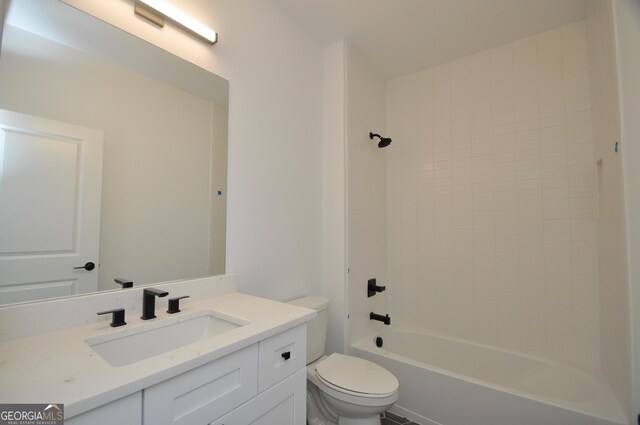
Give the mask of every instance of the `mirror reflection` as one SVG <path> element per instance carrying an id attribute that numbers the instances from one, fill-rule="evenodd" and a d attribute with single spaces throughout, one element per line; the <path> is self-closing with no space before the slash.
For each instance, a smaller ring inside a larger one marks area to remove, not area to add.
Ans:
<path id="1" fill-rule="evenodd" d="M 0 125 L 0 305 L 119 288 L 115 280 L 132 281 L 134 286 L 225 273 L 227 112 L 228 84 L 225 80 L 62 3 L 20 0 L 8 4 L 0 56 Z M 96 224 L 95 238 L 87 227 L 94 220 Z M 91 27 L 90 35 L 82 29 Z"/>

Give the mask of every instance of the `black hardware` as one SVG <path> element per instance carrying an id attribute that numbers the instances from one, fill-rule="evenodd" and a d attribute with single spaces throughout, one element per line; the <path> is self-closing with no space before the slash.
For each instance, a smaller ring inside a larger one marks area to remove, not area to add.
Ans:
<path id="1" fill-rule="evenodd" d="M 371 312 L 370 315 L 370 320 L 375 320 L 383 322 L 386 325 L 390 325 L 391 321 L 391 319 L 387 313 L 385 316 Z"/>
<path id="2" fill-rule="evenodd" d="M 89 271 L 93 271 L 91 270 L 95 269 L 95 264 L 92 262 L 88 262 L 83 266 L 75 267 L 72 269 L 83 269 Z"/>
<path id="3" fill-rule="evenodd" d="M 154 288 L 145 288 L 143 291 L 143 313 L 141 317 L 143 320 L 147 320 L 152 319 L 156 317 L 155 312 L 155 297 L 164 297 L 168 295 L 168 292 L 158 290 Z"/>
<path id="4" fill-rule="evenodd" d="M 129 279 L 119 278 L 115 278 L 114 281 L 118 284 L 122 286 L 122 289 L 132 288 L 133 286 L 133 281 L 127 280 Z"/>
<path id="5" fill-rule="evenodd" d="M 172 314 L 177 313 L 181 311 L 179 307 L 179 300 L 186 298 L 190 298 L 188 297 L 190 296 L 186 295 L 185 296 L 175 297 L 177 298 L 172 298 L 168 300 L 168 308 L 167 313 Z"/>
<path id="6" fill-rule="evenodd" d="M 289 359 L 290 359 L 291 355 L 290 351 L 286 351 L 288 352 L 284 352 L 280 355 L 284 358 L 285 361 Z"/>
<path id="7" fill-rule="evenodd" d="M 385 291 L 386 287 L 387 286 L 378 286 L 375 278 L 373 278 L 368 280 L 367 291 L 367 296 L 370 297 L 374 296 L 377 293 Z"/>
<path id="8" fill-rule="evenodd" d="M 107 310 L 109 311 L 98 312 L 97 315 L 112 314 L 112 320 L 110 326 L 113 327 L 117 327 L 121 326 L 126 325 L 125 318 L 125 308 L 117 308 L 119 309 Z"/>
<path id="9" fill-rule="evenodd" d="M 392 141 L 392 139 L 390 138 L 386 138 L 378 134 L 375 134 L 371 132 L 369 136 L 371 140 L 375 137 L 376 137 L 380 139 L 380 143 L 379 141 L 378 146 L 380 148 L 384 148 L 390 145 Z"/>
<path id="10" fill-rule="evenodd" d="M 376 337 L 375 342 L 376 346 L 379 348 L 381 348 L 383 345 L 383 338 L 381 337 Z"/>

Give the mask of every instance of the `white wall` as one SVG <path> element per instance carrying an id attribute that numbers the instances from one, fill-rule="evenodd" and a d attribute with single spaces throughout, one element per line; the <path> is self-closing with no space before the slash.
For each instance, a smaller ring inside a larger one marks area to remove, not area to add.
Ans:
<path id="1" fill-rule="evenodd" d="M 347 304 L 346 283 L 347 276 L 346 227 L 346 117 L 345 113 L 346 79 L 346 43 L 341 41 L 326 48 L 324 52 L 324 87 L 323 110 L 323 197 L 322 266 L 323 294 L 331 300 L 329 308 L 329 330 L 327 342 L 327 353 L 336 352 L 345 352 L 347 342 L 346 329 Z"/>
<path id="2" fill-rule="evenodd" d="M 387 131 L 394 139 L 387 156 L 389 251 L 390 308 L 398 322 L 555 359 L 599 365 L 598 262 L 594 165 L 588 73 L 584 22 L 580 22 L 511 43 L 388 82 L 387 96 Z"/>
<path id="3" fill-rule="evenodd" d="M 387 281 L 386 245 L 386 179 L 385 158 L 394 145 L 381 150 L 377 147 L 378 139 L 370 140 L 369 133 L 371 132 L 387 136 L 385 129 L 385 82 L 371 68 L 358 52 L 349 46 L 346 51 L 347 153 L 348 182 L 347 187 L 348 236 L 348 265 L 349 271 L 347 288 L 349 309 L 348 332 L 351 343 L 385 325 L 369 320 L 369 313 L 387 314 L 387 299 L 397 287 L 396 283 Z M 387 291 L 370 298 L 367 297 L 367 280 L 375 277 L 379 285 L 387 285 Z"/>
<path id="4" fill-rule="evenodd" d="M 598 237 L 600 284 L 600 323 L 602 368 L 625 412 L 628 412 L 630 376 L 628 288 L 624 192 L 621 147 L 617 153 L 614 144 L 621 141 L 621 122 L 618 83 L 617 58 L 613 25 L 613 8 L 611 0 L 592 0 L 588 3 L 586 22 L 588 59 L 589 63 L 595 158 L 597 163 Z"/>
<path id="5" fill-rule="evenodd" d="M 210 186 L 212 134 L 212 103 L 155 80 L 11 26 L 6 26 L 3 56 L 0 62 L 2 77 L 0 81 L 1 107 L 12 110 L 101 130 L 105 134 L 103 163 L 99 283 L 99 289 L 117 289 L 114 278 L 121 277 L 133 280 L 135 285 L 179 279 L 206 276 L 209 268 Z M 221 124 L 221 132 L 226 126 L 226 121 Z"/>
<path id="6" fill-rule="evenodd" d="M 630 415 L 633 422 L 640 413 L 640 192 L 637 185 L 640 180 L 640 93 L 640 53 L 638 40 L 640 40 L 640 2 L 636 0 L 616 0 L 614 4 L 614 18 L 617 44 L 622 120 L 622 136 L 627 223 L 629 278 L 629 298 L 631 317 L 630 345 L 631 371 L 631 408 Z"/>
<path id="7" fill-rule="evenodd" d="M 221 0 L 176 0 L 171 3 L 219 31 L 220 42 L 212 47 L 169 25 L 160 30 L 134 16 L 131 1 L 121 0 L 108 2 L 89 0 L 65 0 L 70 4 L 128 31 L 229 80 L 230 84 L 229 119 L 229 154 L 226 271 L 239 274 L 239 290 L 261 296 L 282 300 L 321 291 L 322 175 L 322 122 L 323 52 L 319 45 L 293 20 L 268 0 L 225 1 Z"/>

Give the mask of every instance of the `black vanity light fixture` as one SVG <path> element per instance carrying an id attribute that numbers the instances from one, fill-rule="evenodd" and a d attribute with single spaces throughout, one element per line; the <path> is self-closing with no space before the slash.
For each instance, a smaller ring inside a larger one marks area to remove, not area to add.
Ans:
<path id="1" fill-rule="evenodd" d="M 181 27 L 212 45 L 218 42 L 218 33 L 192 17 L 164 0 L 136 0 L 134 10 L 135 14 L 162 28 L 165 24 L 165 20 L 169 19 Z"/>
<path id="2" fill-rule="evenodd" d="M 386 138 L 378 134 L 373 134 L 375 133 L 370 132 L 370 139 L 374 140 L 374 136 L 380 139 L 378 146 L 380 148 L 384 148 L 390 145 L 392 141 L 392 139 L 390 138 Z"/>

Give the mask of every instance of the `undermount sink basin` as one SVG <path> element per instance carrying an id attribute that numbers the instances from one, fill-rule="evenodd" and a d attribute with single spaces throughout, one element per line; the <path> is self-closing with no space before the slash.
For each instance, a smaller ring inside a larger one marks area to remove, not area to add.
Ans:
<path id="1" fill-rule="evenodd" d="M 214 311 L 206 310 L 185 314 L 180 314 L 175 317 L 154 320 L 150 323 L 138 326 L 88 338 L 84 340 L 91 348 L 112 366 L 123 366 L 167 352 L 225 332 L 250 323 L 241 319 L 230 317 Z"/>

